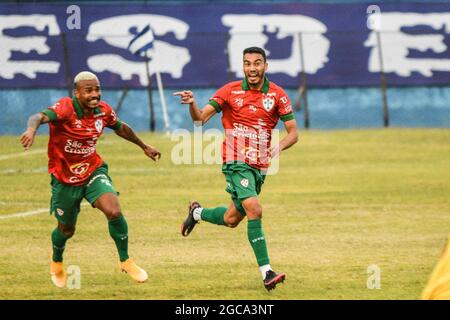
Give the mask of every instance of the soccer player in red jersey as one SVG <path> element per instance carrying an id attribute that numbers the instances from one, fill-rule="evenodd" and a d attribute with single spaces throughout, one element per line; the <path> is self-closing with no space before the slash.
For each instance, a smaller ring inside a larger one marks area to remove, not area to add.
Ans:
<path id="1" fill-rule="evenodd" d="M 265 51 L 258 47 L 251 47 L 243 50 L 243 69 L 246 79 L 229 83 L 219 89 L 203 108 L 199 110 L 192 91 L 180 91 L 173 94 L 181 97 L 181 104 L 188 104 L 191 117 L 195 124 L 203 125 L 216 113 L 223 112 L 222 123 L 225 130 L 225 138 L 222 149 L 223 164 L 222 168 L 227 184 L 226 192 L 230 193 L 232 201 L 228 207 L 202 208 L 198 202 L 192 202 L 189 207 L 188 216 L 181 226 L 181 234 L 186 237 L 200 220 L 227 227 L 234 228 L 247 216 L 248 220 L 248 238 L 257 260 L 265 288 L 270 291 L 279 283 L 285 280 L 285 273 L 277 273 L 273 271 L 270 265 L 266 241 L 262 226 L 262 209 L 258 198 L 271 158 L 278 156 L 280 152 L 290 147 L 298 141 L 297 127 L 289 97 L 284 90 L 266 78 L 265 73 L 268 67 Z M 271 147 L 272 131 L 281 117 L 288 134 L 279 143 Z"/>
<path id="2" fill-rule="evenodd" d="M 100 83 L 96 75 L 90 72 L 82 71 L 74 78 L 74 98 L 65 97 L 60 99 L 56 104 L 40 112 L 29 117 L 27 130 L 21 135 L 21 143 L 26 150 L 32 146 L 36 132 L 41 124 L 48 123 L 50 130 L 48 149 L 48 170 L 51 176 L 51 211 L 58 220 L 58 225 L 53 231 L 51 236 L 53 252 L 50 269 L 51 278 L 54 284 L 59 287 L 65 287 L 67 276 L 63 266 L 63 253 L 67 240 L 73 236 L 80 208 L 81 201 L 85 198 L 91 205 L 104 213 L 108 221 L 109 232 L 115 243 L 119 254 L 121 269 L 138 282 L 145 282 L 148 277 L 146 271 L 139 267 L 128 255 L 128 227 L 119 203 L 117 193 L 108 174 L 108 166 L 96 152 L 96 144 L 106 126 L 113 129 L 117 135 L 141 147 L 147 157 L 155 161 L 159 159 L 161 155 L 157 149 L 143 142 L 135 133 L 129 125 L 120 121 L 111 107 L 101 99 Z"/>

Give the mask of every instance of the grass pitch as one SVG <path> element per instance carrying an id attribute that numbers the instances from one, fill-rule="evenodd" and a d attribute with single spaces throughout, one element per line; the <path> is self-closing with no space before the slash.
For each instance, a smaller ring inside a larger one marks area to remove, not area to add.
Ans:
<path id="1" fill-rule="evenodd" d="M 174 165 L 169 157 L 174 143 L 165 135 L 142 133 L 144 140 L 158 147 L 164 156 L 157 164 L 146 158 L 139 148 L 111 134 L 105 135 L 99 143 L 98 151 L 109 165 L 114 184 L 121 193 L 120 200 L 129 225 L 130 255 L 149 272 L 149 282 L 138 285 L 119 271 L 115 246 L 108 233 L 106 220 L 100 212 L 87 206 L 82 207 L 75 236 L 68 242 L 65 254 L 65 266 L 77 265 L 81 272 L 81 289 L 58 289 L 52 285 L 49 275 L 50 234 L 57 221 L 45 211 L 49 204 L 50 192 L 46 152 L 47 136 L 38 136 L 34 147 L 25 156 L 16 137 L 0 136 L 0 299 L 418 299 L 450 231 L 450 129 L 390 129 L 385 130 L 319 131 L 301 132 L 299 143 L 282 154 L 279 174 L 267 178 L 261 197 L 263 208 L 263 224 L 267 239 L 271 264 L 276 270 L 288 273 L 286 282 L 270 293 L 264 289 L 256 262 L 247 239 L 245 220 L 234 230 L 202 222 L 187 239 L 179 235 L 179 227 L 185 216 L 189 200 L 196 199 L 205 207 L 229 204 L 229 199 L 219 165 Z M 367 289 L 369 265 L 376 265 L 381 269 L 380 289 Z M 23 212 L 37 214 L 20 217 L 10 215 Z"/>

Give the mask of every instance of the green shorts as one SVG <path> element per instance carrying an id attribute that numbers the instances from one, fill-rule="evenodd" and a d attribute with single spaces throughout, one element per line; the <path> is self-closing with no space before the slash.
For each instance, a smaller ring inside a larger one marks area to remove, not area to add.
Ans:
<path id="1" fill-rule="evenodd" d="M 222 167 L 222 171 L 225 176 L 227 185 L 226 190 L 231 196 L 232 201 L 237 209 L 242 215 L 246 215 L 245 211 L 242 205 L 242 201 L 250 197 L 253 197 L 259 195 L 266 176 L 261 174 L 261 171 L 244 163 L 224 163 Z"/>
<path id="2" fill-rule="evenodd" d="M 53 213 L 59 222 L 66 225 L 75 225 L 80 211 L 80 204 L 84 197 L 93 207 L 94 202 L 103 194 L 112 192 L 118 195 L 112 183 L 112 180 L 108 174 L 108 167 L 106 163 L 103 163 L 100 167 L 95 170 L 89 179 L 85 184 L 78 186 L 73 186 L 60 183 L 52 174 L 51 177 L 51 186 L 52 194 L 50 206 L 50 213 Z"/>

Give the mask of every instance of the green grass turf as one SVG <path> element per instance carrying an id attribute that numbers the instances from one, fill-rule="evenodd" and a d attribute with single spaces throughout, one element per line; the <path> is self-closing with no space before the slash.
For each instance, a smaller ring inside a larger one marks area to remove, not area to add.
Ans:
<path id="1" fill-rule="evenodd" d="M 117 255 L 113 241 L 109 237 L 106 220 L 100 212 L 87 206 L 82 207 L 75 236 L 68 242 L 65 254 L 65 265 L 77 265 L 81 271 L 81 289 L 58 289 L 52 285 L 49 275 L 50 233 L 56 224 L 55 218 L 46 213 L 23 217 L 0 219 L 0 299 L 417 299 L 438 259 L 450 229 L 450 129 L 390 129 L 384 130 L 301 131 L 299 144 L 282 153 L 279 174 L 267 178 L 260 199 L 263 206 L 263 224 L 267 239 L 271 264 L 275 270 L 287 273 L 287 281 L 269 294 L 263 287 L 261 277 L 248 241 L 245 220 L 234 230 L 201 222 L 187 239 L 180 236 L 179 227 L 185 217 L 189 200 L 197 199 L 206 207 L 229 204 L 229 199 L 219 165 L 173 165 L 170 152 L 176 143 L 163 134 L 141 133 L 144 140 L 160 149 L 164 155 L 160 162 L 154 164 L 134 145 L 112 134 L 106 134 L 99 143 L 98 151 L 109 165 L 114 184 L 121 193 L 120 202 L 128 221 L 130 255 L 149 272 L 149 282 L 137 285 L 119 270 Z M 2 136 L 0 140 L 0 216 L 48 208 L 50 193 L 46 153 L 47 136 L 39 136 L 29 155 L 23 157 L 18 137 Z M 381 289 L 367 289 L 367 267 L 373 264 L 381 268 Z"/>

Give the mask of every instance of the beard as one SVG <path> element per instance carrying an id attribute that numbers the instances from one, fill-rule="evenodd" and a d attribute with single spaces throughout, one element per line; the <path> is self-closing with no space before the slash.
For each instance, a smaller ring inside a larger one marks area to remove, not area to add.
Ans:
<path id="1" fill-rule="evenodd" d="M 263 72 L 258 72 L 254 73 L 250 73 L 246 74 L 247 81 L 250 86 L 255 87 L 260 85 L 264 80 L 265 73 Z"/>

